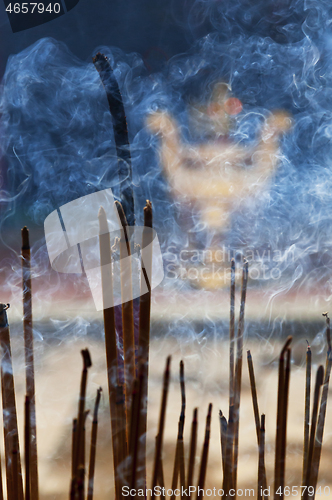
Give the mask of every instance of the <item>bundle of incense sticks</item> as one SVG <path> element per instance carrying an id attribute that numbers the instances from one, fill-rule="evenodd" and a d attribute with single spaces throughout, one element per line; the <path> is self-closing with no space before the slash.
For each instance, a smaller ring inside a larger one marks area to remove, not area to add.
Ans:
<path id="1" fill-rule="evenodd" d="M 155 486 L 166 487 L 163 468 L 163 447 L 171 369 L 171 357 L 167 358 L 163 381 L 159 419 L 151 478 L 151 487 L 147 489 L 146 451 L 148 366 L 149 362 L 151 287 L 140 299 L 138 344 L 131 337 L 123 348 L 127 351 L 123 355 L 124 370 L 119 365 L 118 346 L 113 307 L 104 309 L 105 343 L 108 377 L 108 389 L 110 405 L 110 431 L 112 435 L 115 499 L 124 496 L 124 487 L 134 490 L 141 488 L 153 498 L 157 495 Z M 1 380 L 3 419 L 6 497 L 0 468 L 0 499 L 38 499 L 38 472 L 33 355 L 32 300 L 29 234 L 27 228 L 22 229 L 22 243 L 24 342 L 26 357 L 26 392 L 24 416 L 24 467 L 22 466 L 19 443 L 15 391 L 7 310 L 10 305 L 0 304 Z M 221 465 L 220 490 L 222 497 L 236 498 L 239 449 L 239 435 L 245 305 L 248 276 L 248 263 L 244 262 L 243 269 L 238 327 L 235 335 L 235 262 L 231 265 L 229 365 L 230 374 L 228 420 L 220 410 Z M 311 383 L 312 362 L 310 345 L 307 349 L 304 391 L 304 429 L 303 462 L 301 493 L 305 499 L 315 498 L 321 455 L 332 361 L 332 352 L 329 317 L 325 312 L 326 322 L 327 357 L 325 367 L 318 366 L 312 398 Z M 92 363 L 89 351 L 85 348 L 81 353 L 83 362 L 77 414 L 73 421 L 72 440 L 70 498 L 81 500 L 94 498 L 96 456 L 98 451 L 98 413 L 102 389 L 98 388 L 94 407 L 90 445 L 87 453 L 86 432 L 86 419 L 89 411 L 86 407 L 88 376 Z M 196 486 L 195 499 L 202 498 L 207 474 L 213 404 L 208 405 L 203 443 L 198 468 L 196 457 L 198 453 L 198 408 L 194 409 L 188 446 L 184 442 L 186 403 L 185 368 L 182 360 L 179 369 L 181 403 L 177 433 L 175 437 L 175 452 L 170 497 L 175 498 L 177 489 L 186 488 L 192 496 L 189 486 Z M 274 498 L 284 498 L 289 492 L 285 483 L 287 439 L 288 404 L 291 369 L 291 337 L 288 337 L 280 353 L 278 375 L 274 478 L 273 484 Z M 266 500 L 269 494 L 265 462 L 265 415 L 260 415 L 253 360 L 250 350 L 247 357 L 257 442 L 257 498 Z M 99 213 L 101 262 L 112 263 L 112 250 L 105 212 L 101 209 Z M 152 228 L 152 206 L 148 201 L 143 213 L 146 228 Z M 109 276 L 102 276 L 103 293 L 112 293 L 112 268 Z M 132 324 L 134 311 L 132 307 L 122 309 L 123 323 Z M 143 233 L 142 249 L 151 242 L 152 233 L 148 230 Z M 143 261 L 141 279 L 146 281 L 149 274 Z M 130 242 L 124 230 L 124 244 L 130 248 Z M 123 325 L 123 334 L 133 335 L 131 325 L 126 333 Z M 120 217 L 125 228 L 124 214 Z M 132 376 L 123 376 L 123 372 Z"/>

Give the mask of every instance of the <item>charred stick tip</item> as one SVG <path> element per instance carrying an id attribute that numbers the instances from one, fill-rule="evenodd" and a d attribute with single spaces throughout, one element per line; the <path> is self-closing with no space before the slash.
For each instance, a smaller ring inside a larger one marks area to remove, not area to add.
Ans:
<path id="1" fill-rule="evenodd" d="M 198 413 L 198 408 L 195 408 L 193 411 L 193 420 L 196 424 L 197 421 Z"/>
<path id="2" fill-rule="evenodd" d="M 321 386 L 323 384 L 324 378 L 324 367 L 321 365 L 320 365 L 317 371 L 317 375 L 316 382 L 317 380 L 317 385 Z"/>
<path id="3" fill-rule="evenodd" d="M 265 431 L 265 414 L 262 414 L 261 417 L 261 423 L 260 427 L 261 431 Z"/>
<path id="4" fill-rule="evenodd" d="M 286 341 L 281 351 L 280 355 L 280 359 L 282 359 L 284 356 L 292 341 L 292 336 L 289 336 L 286 340 Z"/>
<path id="5" fill-rule="evenodd" d="M 91 367 L 92 365 L 91 357 L 88 349 L 87 348 L 82 350 L 81 351 L 81 352 L 83 360 L 83 369 L 87 369 Z"/>
<path id="6" fill-rule="evenodd" d="M 22 241 L 22 250 L 27 249 L 25 250 L 30 250 L 29 235 L 29 231 L 27 227 L 25 226 L 24 226 L 21 231 Z"/>
<path id="7" fill-rule="evenodd" d="M 247 350 L 247 356 L 248 360 L 251 359 L 252 359 L 251 352 L 250 350 Z"/>
<path id="8" fill-rule="evenodd" d="M 115 205 L 118 212 L 118 213 L 122 227 L 124 227 L 128 226 L 127 220 L 124 212 L 122 204 L 118 201 L 115 201 Z"/>

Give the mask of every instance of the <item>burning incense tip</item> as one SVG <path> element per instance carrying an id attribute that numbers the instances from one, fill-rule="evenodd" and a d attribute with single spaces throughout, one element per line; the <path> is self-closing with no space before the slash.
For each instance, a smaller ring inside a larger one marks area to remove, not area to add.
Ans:
<path id="1" fill-rule="evenodd" d="M 29 235 L 29 231 L 27 227 L 25 226 L 24 226 L 21 231 L 22 239 L 22 249 L 30 250 Z"/>
<path id="2" fill-rule="evenodd" d="M 152 205 L 151 201 L 147 200 L 146 201 L 146 205 L 144 208 L 144 225 L 151 228 L 153 227 L 152 222 Z"/>

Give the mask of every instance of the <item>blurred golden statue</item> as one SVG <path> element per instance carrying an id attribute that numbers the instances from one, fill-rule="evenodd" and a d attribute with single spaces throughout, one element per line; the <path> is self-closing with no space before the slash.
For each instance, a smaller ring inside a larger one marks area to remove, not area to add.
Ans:
<path id="1" fill-rule="evenodd" d="M 180 201 L 195 207 L 207 229 L 222 237 L 229 228 L 231 214 L 249 197 L 257 197 L 268 185 L 278 165 L 280 135 L 290 128 L 291 120 L 285 111 L 275 111 L 267 117 L 260 131 L 259 139 L 254 146 L 243 145 L 230 140 L 227 136 L 233 116 L 242 111 L 242 104 L 237 98 L 229 97 L 227 85 L 219 82 L 215 87 L 210 101 L 206 107 L 193 107 L 190 111 L 192 129 L 203 130 L 207 139 L 204 143 L 190 144 L 182 141 L 180 129 L 175 119 L 165 111 L 156 111 L 148 117 L 148 125 L 151 131 L 159 135 L 161 140 L 160 155 L 161 163 L 174 197 Z"/>

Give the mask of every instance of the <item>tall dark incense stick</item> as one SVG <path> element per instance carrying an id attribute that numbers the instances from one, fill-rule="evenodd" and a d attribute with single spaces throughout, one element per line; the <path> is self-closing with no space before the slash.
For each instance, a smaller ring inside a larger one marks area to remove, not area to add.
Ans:
<path id="1" fill-rule="evenodd" d="M 183 434 L 184 430 L 185 416 L 186 400 L 185 389 L 184 366 L 182 359 L 180 362 L 180 377 L 181 399 L 181 409 L 180 416 L 178 424 L 178 432 L 176 444 L 175 456 L 173 469 L 172 486 L 173 494 L 170 499 L 175 500 L 175 490 L 178 484 L 178 480 L 180 477 L 180 486 L 184 488 L 186 483 L 185 482 L 185 474 L 184 451 Z"/>
<path id="2" fill-rule="evenodd" d="M 312 354 L 310 346 L 308 344 L 306 355 L 306 366 L 305 389 L 305 403 L 304 426 L 304 435 L 303 456 L 302 479 L 302 485 L 305 485 L 305 480 L 307 464 L 308 452 L 309 442 L 310 420 L 310 402 L 311 380 L 311 372 Z"/>
<path id="3" fill-rule="evenodd" d="M 114 134 L 119 166 L 119 175 L 122 182 L 121 202 L 129 225 L 135 225 L 134 200 L 132 185 L 132 171 L 130 149 L 129 143 L 127 121 L 120 89 L 109 61 L 105 55 L 99 53 L 93 58 L 93 62 L 100 76 L 103 85 L 105 89 L 111 115 L 112 114 Z"/>
<path id="4" fill-rule="evenodd" d="M 91 434 L 90 457 L 89 462 L 88 485 L 88 489 L 87 500 L 93 500 L 94 482 L 95 469 L 96 449 L 97 444 L 98 422 L 98 414 L 101 396 L 102 389 L 101 387 L 97 390 L 97 394 L 95 402 L 93 417 L 92 429 Z"/>
<path id="5" fill-rule="evenodd" d="M 121 490 L 121 483 L 118 468 L 123 458 L 126 454 L 120 439 L 122 428 L 126 426 L 126 418 L 122 416 L 121 393 L 123 390 L 120 385 L 118 365 L 118 352 L 116 338 L 114 307 L 105 307 L 106 304 L 113 304 L 113 287 L 112 264 L 112 258 L 109 231 L 105 210 L 101 207 L 98 215 L 100 231 L 99 241 L 100 245 L 101 279 L 104 308 L 103 311 L 104 320 L 105 342 L 108 382 L 112 432 L 112 442 L 113 454 L 114 474 L 117 498 L 120 498 Z"/>
<path id="6" fill-rule="evenodd" d="M 235 261 L 233 258 L 231 261 L 231 274 L 230 297 L 230 336 L 229 334 L 230 342 L 230 361 L 229 390 L 229 406 L 232 406 L 234 403 L 234 351 L 235 329 Z"/>
<path id="7" fill-rule="evenodd" d="M 26 375 L 26 393 L 29 398 L 30 412 L 30 450 L 31 454 L 30 459 L 31 481 L 31 496 L 32 500 L 38 500 L 39 496 L 38 475 L 37 441 L 36 430 L 35 388 L 34 360 L 33 337 L 32 302 L 31 271 L 31 257 L 29 237 L 29 230 L 24 226 L 21 232 L 22 236 L 22 267 L 23 289 L 23 324 L 25 353 Z"/>
<path id="8" fill-rule="evenodd" d="M 9 305 L 0 304 L 0 341 L 2 350 L 1 369 L 1 383 L 2 397 L 3 419 L 4 438 L 5 450 L 6 468 L 7 490 L 8 500 L 23 500 L 23 484 L 20 455 L 19 451 L 18 432 L 15 392 L 11 349 L 10 334 L 6 311 Z M 17 483 L 14 488 L 12 477 L 17 477 Z M 13 451 L 15 460 L 12 460 Z M 14 443 L 14 436 L 17 442 Z M 15 497 L 15 490 L 17 493 Z"/>
<path id="9" fill-rule="evenodd" d="M 233 480 L 234 482 L 233 487 L 236 491 L 237 481 L 238 453 L 239 431 L 239 422 L 240 400 L 241 392 L 242 370 L 243 346 L 244 320 L 247 287 L 248 275 L 248 262 L 244 260 L 242 279 L 241 301 L 237 335 L 237 345 L 236 356 L 234 390 L 234 437 L 233 460 Z"/>
<path id="10" fill-rule="evenodd" d="M 276 435 L 275 456 L 275 463 L 274 496 L 275 500 L 283 497 L 283 491 L 280 490 L 282 478 L 281 480 L 282 473 L 281 471 L 283 459 L 283 454 L 282 445 L 284 429 L 284 412 L 286 411 L 285 406 L 285 373 L 284 358 L 288 348 L 293 338 L 290 335 L 287 339 L 281 351 L 279 358 L 278 388 L 277 413 Z M 277 491 L 281 492 L 278 495 Z"/>
<path id="11" fill-rule="evenodd" d="M 138 351 L 138 356 L 146 365 L 142 399 L 143 404 L 139 440 L 141 444 L 141 452 L 139 456 L 140 465 L 137 479 L 139 488 L 145 486 L 146 474 L 146 442 L 147 420 L 148 377 L 149 371 L 149 355 L 150 333 L 151 297 L 151 285 L 149 281 L 149 275 L 151 278 L 152 272 L 152 244 L 153 238 L 152 234 L 153 220 L 153 215 L 151 202 L 147 200 L 144 210 L 144 227 L 142 237 L 142 252 L 147 258 L 142 259 L 141 266 L 142 270 L 141 275 L 141 293 L 139 307 L 139 328 Z M 145 288 L 145 284 L 148 290 L 145 294 Z"/>
<path id="12" fill-rule="evenodd" d="M 122 206 L 119 202 L 115 202 L 122 227 L 120 242 L 120 271 L 122 302 L 122 324 L 123 342 L 124 364 L 125 396 L 125 400 L 127 428 L 127 439 L 129 439 L 129 431 L 130 420 L 129 416 L 131 403 L 132 385 L 136 375 L 135 360 L 134 318 L 132 291 L 132 274 L 131 261 L 127 257 L 131 257 L 130 241 L 128 231 L 128 226 L 125 214 Z"/>
<path id="13" fill-rule="evenodd" d="M 31 430 L 30 426 L 31 424 L 31 420 L 30 409 L 31 411 L 29 396 L 26 396 L 25 405 L 25 417 L 24 424 L 25 430 L 24 434 L 25 446 L 25 500 L 30 500 L 31 496 L 30 494 L 31 490 L 30 470 L 31 450 Z"/>
<path id="14" fill-rule="evenodd" d="M 263 494 L 263 490 L 266 489 L 266 482 L 265 459 L 265 416 L 263 413 L 261 416 L 259 434 L 259 454 L 258 477 L 258 500 L 262 500 L 266 498 L 266 495 Z"/>

